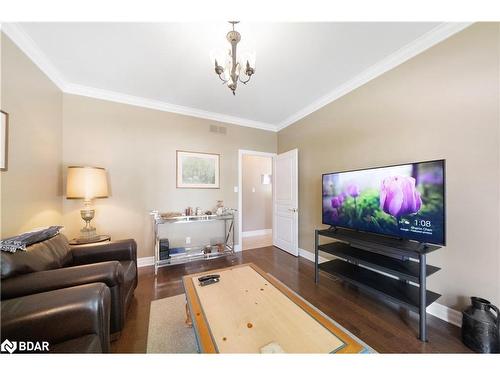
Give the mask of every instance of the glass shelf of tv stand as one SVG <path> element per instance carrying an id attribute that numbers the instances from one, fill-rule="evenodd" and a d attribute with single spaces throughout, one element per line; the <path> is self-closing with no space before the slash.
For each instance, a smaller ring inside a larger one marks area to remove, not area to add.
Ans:
<path id="1" fill-rule="evenodd" d="M 235 254 L 234 253 L 235 234 L 234 227 L 234 210 L 228 209 L 224 214 L 220 215 L 179 216 L 175 217 L 166 217 L 157 211 L 151 211 L 154 228 L 154 256 L 155 276 L 159 267 L 186 263 L 192 261 L 209 260 Z M 160 226 L 165 225 L 188 225 L 191 223 L 201 223 L 204 228 L 203 223 L 216 222 L 222 220 L 224 229 L 221 245 L 223 249 L 221 252 L 220 246 L 207 243 L 192 245 L 188 247 L 183 246 L 184 252 L 177 254 L 171 254 L 169 259 L 160 259 L 159 247 L 160 239 Z M 207 245 L 211 246 L 210 252 L 206 252 Z"/>

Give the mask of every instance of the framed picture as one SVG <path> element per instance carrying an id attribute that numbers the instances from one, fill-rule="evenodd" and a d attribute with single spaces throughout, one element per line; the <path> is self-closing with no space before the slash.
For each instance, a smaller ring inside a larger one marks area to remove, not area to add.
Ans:
<path id="1" fill-rule="evenodd" d="M 8 114 L 5 112 L 0 110 L 0 149 L 0 170 L 4 171 L 7 170 L 8 143 Z"/>
<path id="2" fill-rule="evenodd" d="M 177 150 L 177 188 L 220 188 L 220 155 L 218 154 L 181 151 Z"/>

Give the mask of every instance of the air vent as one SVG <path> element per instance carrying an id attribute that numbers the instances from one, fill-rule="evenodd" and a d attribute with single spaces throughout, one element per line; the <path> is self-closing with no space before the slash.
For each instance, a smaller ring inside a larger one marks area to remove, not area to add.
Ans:
<path id="1" fill-rule="evenodd" d="M 211 125 L 209 127 L 209 132 L 213 133 L 224 134 L 224 136 L 227 132 L 227 128 L 223 126 Z"/>

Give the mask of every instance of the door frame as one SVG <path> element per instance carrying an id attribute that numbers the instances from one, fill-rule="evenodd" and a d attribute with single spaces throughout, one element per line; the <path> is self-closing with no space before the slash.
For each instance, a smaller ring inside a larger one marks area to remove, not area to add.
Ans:
<path id="1" fill-rule="evenodd" d="M 274 200 L 274 191 L 275 187 L 274 180 L 275 176 L 274 171 L 274 167 L 275 159 L 278 153 L 273 153 L 250 150 L 243 149 L 239 149 L 238 152 L 238 245 L 235 250 L 238 251 L 242 251 L 242 218 L 243 214 L 242 197 L 242 166 L 243 156 L 246 155 L 269 157 L 272 159 L 272 197 Z M 272 224 L 274 231 L 274 204 L 272 210 L 273 219 Z"/>

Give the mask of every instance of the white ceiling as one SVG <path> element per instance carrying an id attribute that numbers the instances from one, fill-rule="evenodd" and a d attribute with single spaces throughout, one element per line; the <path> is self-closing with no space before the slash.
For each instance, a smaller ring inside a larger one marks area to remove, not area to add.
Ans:
<path id="1" fill-rule="evenodd" d="M 221 82 L 214 72 L 209 56 L 212 49 L 225 46 L 225 35 L 230 25 L 223 23 L 33 23 L 11 24 L 5 30 L 51 76 L 58 81 L 64 91 L 152 107 L 224 121 L 274 130 L 284 127 L 339 96 L 418 53 L 464 27 L 456 24 L 416 23 L 241 23 L 236 28 L 242 35 L 241 46 L 256 51 L 256 73 L 248 85 L 239 85 L 235 97 Z"/>

